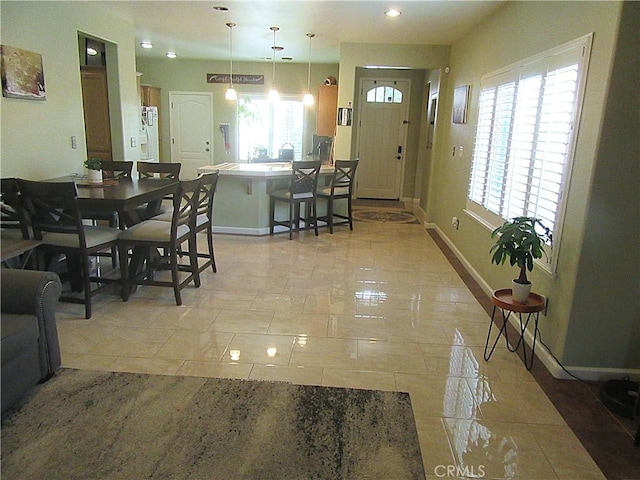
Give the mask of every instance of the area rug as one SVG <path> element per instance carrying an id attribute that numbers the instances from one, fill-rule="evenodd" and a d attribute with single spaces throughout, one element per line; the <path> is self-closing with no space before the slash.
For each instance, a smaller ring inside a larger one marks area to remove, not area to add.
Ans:
<path id="1" fill-rule="evenodd" d="M 410 224 L 417 224 L 419 222 L 412 212 L 390 208 L 372 207 L 354 207 L 352 214 L 355 221 L 374 222 Z"/>
<path id="2" fill-rule="evenodd" d="M 190 377 L 178 377 L 63 369 L 57 376 L 37 388 L 21 407 L 2 420 L 2 479 L 196 479 L 200 480 L 235 479 L 424 479 L 425 475 L 409 395 L 405 393 L 295 385 L 285 383 Z"/>

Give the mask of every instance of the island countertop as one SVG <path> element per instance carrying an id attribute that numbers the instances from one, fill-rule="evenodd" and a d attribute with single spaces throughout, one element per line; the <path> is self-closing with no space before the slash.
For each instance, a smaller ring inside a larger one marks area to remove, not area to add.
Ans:
<path id="1" fill-rule="evenodd" d="M 242 163 L 226 162 L 218 164 L 202 166 L 198 168 L 198 173 L 207 173 L 219 171 L 220 176 L 231 176 L 249 178 L 263 178 L 286 177 L 291 176 L 292 168 L 291 162 L 248 163 Z M 322 165 L 320 175 L 331 174 L 334 170 L 334 166 L 328 165 Z"/>

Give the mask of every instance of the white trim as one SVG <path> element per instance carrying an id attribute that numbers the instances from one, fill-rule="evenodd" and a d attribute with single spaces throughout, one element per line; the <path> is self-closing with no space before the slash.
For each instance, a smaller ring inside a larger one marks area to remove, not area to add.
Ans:
<path id="1" fill-rule="evenodd" d="M 625 375 L 640 378 L 640 369 L 601 368 L 570 366 L 565 366 L 566 370 L 580 379 L 597 381 L 618 378 Z M 467 271 L 489 297 L 492 295 L 494 289 L 487 283 L 473 267 L 460 251 L 438 226 L 437 224 L 428 223 L 424 220 L 423 224 L 426 229 L 432 229 L 436 231 L 440 237 L 448 246 Z M 554 378 L 576 380 L 568 374 L 544 345 L 538 339 L 536 343 L 535 356 L 547 369 Z M 530 330 L 526 330 L 524 340 L 530 347 L 533 340 L 533 334 Z M 511 316 L 509 321 L 514 328 L 519 331 L 520 326 L 518 317 Z"/>

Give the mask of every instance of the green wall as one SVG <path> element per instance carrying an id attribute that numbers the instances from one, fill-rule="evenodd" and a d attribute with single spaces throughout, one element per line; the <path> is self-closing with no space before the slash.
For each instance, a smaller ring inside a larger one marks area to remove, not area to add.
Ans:
<path id="1" fill-rule="evenodd" d="M 236 103 L 224 100 L 224 95 L 228 85 L 224 84 L 207 84 L 206 79 L 207 73 L 229 73 L 229 63 L 217 61 L 166 59 L 153 59 L 137 58 L 137 71 L 142 74 L 141 83 L 161 88 L 163 124 L 163 150 L 162 155 L 166 162 L 170 157 L 169 92 L 212 92 L 214 104 L 213 119 L 213 151 L 214 163 L 237 161 L 237 142 L 231 138 L 232 149 L 227 156 L 223 140 L 217 129 L 219 123 L 229 123 L 233 137 L 236 131 L 235 111 Z M 295 95 L 302 99 L 307 87 L 308 64 L 294 63 L 276 63 L 276 85 L 281 95 Z M 322 84 L 328 75 L 338 76 L 338 64 L 312 64 L 311 73 L 311 91 L 316 101 L 314 105 L 306 108 L 306 118 L 305 151 L 310 151 L 312 146 L 312 136 L 315 132 L 317 105 L 317 86 Z M 265 75 L 265 85 L 251 85 L 235 84 L 239 99 L 244 94 L 268 93 L 272 82 L 272 64 L 268 62 L 234 62 L 234 74 Z"/>
<path id="2" fill-rule="evenodd" d="M 487 73 L 589 33 L 594 33 L 594 39 L 564 226 L 557 273 L 553 276 L 536 269 L 531 276 L 536 290 L 550 298 L 548 315 L 541 320 L 542 338 L 563 363 L 585 372 L 639 369 L 640 309 L 638 302 L 640 225 L 638 139 L 638 23 L 640 2 L 517 2 L 509 2 L 451 46 L 342 44 L 340 65 L 313 65 L 311 85 L 319 85 L 328 74 L 339 78 L 339 106 L 354 100 L 357 68 L 371 63 L 432 71 L 425 82 L 437 80 L 439 99 L 435 143 L 429 158 L 419 151 L 416 163 L 416 188 L 422 209 L 487 289 L 505 287 L 514 275 L 511 267 L 498 268 L 489 262 L 489 231 L 464 213 L 480 78 Z M 0 98 L 1 126 L 0 166 L 2 176 L 20 176 L 35 179 L 82 171 L 85 149 L 77 38 L 79 32 L 105 40 L 115 55 L 116 91 L 120 103 L 114 142 L 125 158 L 138 159 L 138 149 L 130 147 L 129 139 L 138 135 L 138 98 L 135 70 L 142 72 L 142 82 L 161 87 L 166 108 L 169 90 L 214 92 L 215 98 L 223 99 L 225 85 L 206 85 L 205 73 L 227 72 L 227 62 L 193 62 L 181 60 L 148 62 L 134 59 L 134 26 L 90 2 L 0 2 L 1 43 L 42 53 L 48 98 L 45 102 Z M 281 92 L 302 94 L 306 89 L 306 65 L 278 64 L 277 83 Z M 453 87 L 471 84 L 469 124 L 451 125 Z M 353 128 L 341 127 L 337 136 L 336 157 L 350 157 Z M 263 73 L 270 80 L 270 63 L 233 63 L 236 73 Z M 225 104 L 214 111 L 214 125 L 233 120 L 233 108 Z M 219 139 L 214 134 L 216 161 L 226 158 Z M 464 157 L 451 157 L 451 147 L 463 145 Z M 461 218 L 460 230 L 450 228 L 451 216 Z M 78 149 L 71 149 L 70 136 L 78 137 Z"/>
<path id="3" fill-rule="evenodd" d="M 594 36 L 585 96 L 568 196 L 556 274 L 552 275 L 536 268 L 532 276 L 534 290 L 549 297 L 548 315 L 541 320 L 542 339 L 564 364 L 586 370 L 638 368 L 639 323 L 638 292 L 638 173 L 637 138 L 637 95 L 637 3 L 628 9 L 629 23 L 636 23 L 635 31 L 629 26 L 620 32 L 624 55 L 635 59 L 626 58 L 612 73 L 622 2 L 509 2 L 451 47 L 450 74 L 443 79 L 439 105 L 445 110 L 434 157 L 428 220 L 436 225 L 489 290 L 509 285 L 514 275 L 513 268 L 490 265 L 489 248 L 491 243 L 489 230 L 464 212 L 476 122 L 480 77 L 485 74 L 592 32 Z M 469 122 L 463 125 L 450 123 L 454 87 L 471 84 Z M 453 146 L 464 146 L 464 158 L 451 156 Z M 461 219 L 459 231 L 450 226 L 453 215 Z M 634 252 L 635 261 L 617 253 L 626 249 Z M 625 109 L 625 98 L 634 97 L 635 108 Z M 633 200 L 634 208 L 624 208 L 624 200 Z M 635 289 L 618 288 L 635 282 Z M 626 234 L 618 236 L 619 229 L 625 229 Z M 626 87 L 614 92 L 621 84 Z"/>
<path id="4" fill-rule="evenodd" d="M 83 2 L 12 2 L 2 1 L 0 5 L 1 21 L 1 43 L 42 54 L 47 101 L 35 101 L 1 97 L 0 102 L 2 121 L 0 165 L 2 177 L 17 176 L 36 180 L 85 171 L 82 163 L 86 157 L 86 149 L 78 50 L 78 32 L 105 40 L 109 45 L 108 53 L 111 100 L 118 103 L 112 115 L 114 153 L 136 160 L 139 156 L 138 148 L 131 148 L 129 139 L 138 135 L 139 118 L 136 82 L 133 25 L 111 15 L 102 7 Z M 77 149 L 71 149 L 71 136 L 77 137 Z"/>

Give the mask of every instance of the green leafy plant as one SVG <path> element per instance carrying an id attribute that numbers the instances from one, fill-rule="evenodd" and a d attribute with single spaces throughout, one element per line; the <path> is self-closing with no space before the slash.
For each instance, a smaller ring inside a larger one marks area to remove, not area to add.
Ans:
<path id="1" fill-rule="evenodd" d="M 100 158 L 94 157 L 90 157 L 84 161 L 84 165 L 87 169 L 92 170 L 101 170 L 102 166 L 102 161 Z"/>
<path id="2" fill-rule="evenodd" d="M 519 277 L 513 281 L 523 284 L 529 284 L 526 273 L 533 270 L 534 260 L 546 255 L 544 250 L 546 243 L 551 241 L 551 232 L 539 219 L 531 217 L 514 217 L 511 221 L 506 221 L 492 232 L 491 237 L 497 239 L 489 251 L 493 254 L 491 262 L 501 266 L 509 257 L 511 266 L 517 266 L 520 270 Z"/>

